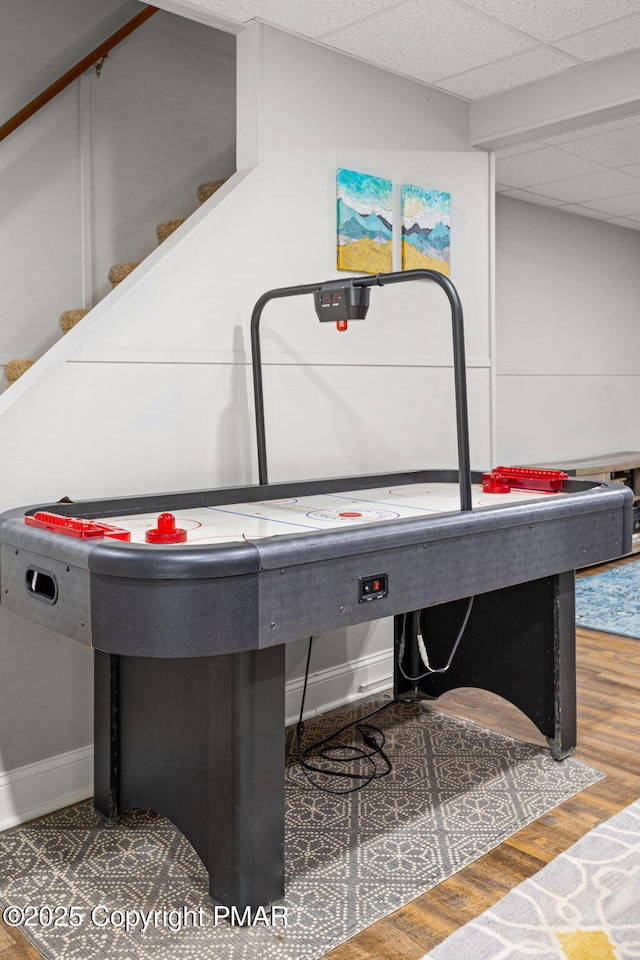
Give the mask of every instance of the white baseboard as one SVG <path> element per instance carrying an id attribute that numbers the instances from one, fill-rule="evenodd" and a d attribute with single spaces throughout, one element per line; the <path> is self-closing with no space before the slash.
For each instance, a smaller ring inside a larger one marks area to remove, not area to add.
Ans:
<path id="1" fill-rule="evenodd" d="M 380 692 L 393 685 L 393 658 L 390 651 L 383 652 L 362 657 L 356 662 L 342 664 L 310 674 L 307 690 L 304 714 L 305 719 L 373 694 Z M 286 683 L 285 696 L 285 715 L 287 726 L 298 721 L 304 678 L 297 678 Z"/>
<path id="2" fill-rule="evenodd" d="M 93 796 L 93 746 L 85 747 L 0 773 L 0 831 Z M 392 681 L 392 658 L 390 653 L 384 652 L 361 658 L 354 664 L 345 664 L 315 672 L 309 676 L 304 715 L 307 718 L 388 688 Z M 286 683 L 285 696 L 286 724 L 295 723 L 298 719 L 304 679 L 297 678 Z"/>
<path id="3" fill-rule="evenodd" d="M 85 747 L 0 773 L 0 831 L 93 796 L 93 746 Z"/>

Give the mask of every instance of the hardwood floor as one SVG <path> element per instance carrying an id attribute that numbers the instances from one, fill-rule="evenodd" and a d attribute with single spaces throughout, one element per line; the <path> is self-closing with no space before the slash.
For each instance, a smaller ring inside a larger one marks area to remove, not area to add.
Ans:
<path id="1" fill-rule="evenodd" d="M 579 793 L 440 885 L 327 954 L 325 960 L 417 960 L 459 927 L 485 910 L 521 881 L 530 876 L 599 823 L 640 797 L 640 768 L 637 746 L 640 723 L 640 641 L 579 629 L 577 639 L 578 661 L 578 746 L 576 756 L 607 774 L 606 779 Z M 483 691 L 468 690 L 449 693 L 440 699 L 439 708 L 533 743 L 546 743 L 533 724 L 509 704 Z M 18 932 L 0 925 L 0 960 L 41 960 L 41 956 Z M 592 568 L 583 575 L 588 575 L 604 568 Z"/>

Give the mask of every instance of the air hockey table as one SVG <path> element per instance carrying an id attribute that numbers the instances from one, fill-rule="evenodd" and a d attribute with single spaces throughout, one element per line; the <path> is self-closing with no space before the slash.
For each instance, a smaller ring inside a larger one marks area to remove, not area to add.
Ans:
<path id="1" fill-rule="evenodd" d="M 562 760 L 576 744 L 574 570 L 630 551 L 632 491 L 619 485 L 562 478 L 552 491 L 518 489 L 497 493 L 484 492 L 481 474 L 469 471 L 461 309 L 452 283 L 439 274 L 423 270 L 352 279 L 344 295 L 334 282 L 268 292 L 257 304 L 252 320 L 259 482 L 246 487 L 25 507 L 0 515 L 0 604 L 95 650 L 95 807 L 109 821 L 132 807 L 149 807 L 168 817 L 185 834 L 208 869 L 213 900 L 237 908 L 265 906 L 284 896 L 284 645 L 301 638 L 385 617 L 394 617 L 394 686 L 396 698 L 433 699 L 456 687 L 478 687 L 501 695 L 521 709 L 547 738 L 554 757 Z M 438 283 L 450 299 L 454 331 L 459 470 L 428 470 L 276 484 L 268 483 L 258 328 L 262 308 L 272 298 L 313 292 L 319 316 L 326 307 L 342 324 L 361 311 L 359 287 L 409 275 Z M 425 671 L 417 639 L 428 649 L 430 670 Z"/>

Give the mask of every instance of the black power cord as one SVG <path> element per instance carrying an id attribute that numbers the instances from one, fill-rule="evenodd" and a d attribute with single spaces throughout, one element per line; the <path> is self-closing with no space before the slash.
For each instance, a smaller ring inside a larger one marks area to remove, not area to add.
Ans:
<path id="1" fill-rule="evenodd" d="M 349 794 L 360 790 L 374 780 L 388 775 L 392 769 L 392 764 L 384 750 L 385 736 L 382 730 L 366 721 L 399 701 L 391 700 L 362 717 L 343 726 L 330 735 L 303 748 L 302 742 L 304 733 L 303 715 L 307 689 L 313 637 L 309 637 L 309 642 L 299 718 L 296 728 L 298 763 L 306 779 L 313 787 L 327 793 L 338 795 Z M 348 781 L 357 781 L 355 785 L 340 789 L 334 789 L 321 781 L 321 777 L 338 777 Z M 363 744 L 332 742 L 354 727 L 359 733 Z M 345 769 L 346 765 L 360 763 L 363 772 Z M 315 763 L 314 758 L 324 763 Z"/>
<path id="2" fill-rule="evenodd" d="M 346 724 L 327 737 L 303 748 L 302 743 L 304 732 L 303 714 L 306 697 L 313 640 L 312 635 L 309 640 L 299 718 L 296 728 L 298 763 L 305 777 L 310 784 L 323 792 L 340 795 L 356 792 L 374 780 L 388 775 L 392 769 L 392 764 L 384 750 L 386 738 L 382 730 L 366 721 L 396 703 L 407 704 L 406 700 L 390 700 L 363 717 Z M 473 606 L 474 596 L 468 599 L 467 607 L 446 663 L 439 667 L 432 666 L 422 634 L 417 629 L 414 638 L 420 658 L 426 670 L 418 676 L 408 676 L 403 667 L 407 627 L 406 614 L 398 652 L 398 668 L 403 677 L 411 682 L 417 682 L 433 674 L 446 673 L 452 664 L 467 626 Z M 315 775 L 322 777 L 339 777 L 347 781 L 357 781 L 355 785 L 342 789 L 334 789 L 316 780 Z M 360 735 L 363 745 L 342 742 L 332 743 L 354 727 Z M 345 765 L 359 763 L 363 773 L 344 769 Z M 323 763 L 314 763 L 314 759 Z"/>

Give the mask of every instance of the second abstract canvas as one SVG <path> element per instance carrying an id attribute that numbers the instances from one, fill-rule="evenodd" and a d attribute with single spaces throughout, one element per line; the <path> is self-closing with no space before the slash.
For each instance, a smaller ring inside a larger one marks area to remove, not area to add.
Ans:
<path id="1" fill-rule="evenodd" d="M 448 276 L 450 275 L 450 205 L 451 197 L 449 193 L 403 183 L 401 199 L 402 239 L 402 269 L 426 268 L 436 270 Z"/>

